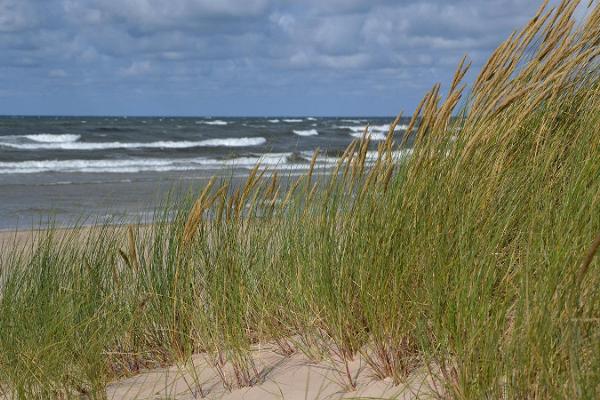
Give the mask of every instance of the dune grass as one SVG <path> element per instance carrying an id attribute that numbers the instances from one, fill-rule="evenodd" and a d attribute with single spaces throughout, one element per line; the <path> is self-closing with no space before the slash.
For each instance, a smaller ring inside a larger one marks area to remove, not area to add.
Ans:
<path id="1" fill-rule="evenodd" d="M 259 384 L 262 378 L 252 359 L 252 344 L 275 342 L 285 355 L 299 350 L 314 359 L 334 359 L 349 390 L 357 383 L 346 365 L 360 353 L 380 379 L 389 377 L 399 384 L 418 367 L 429 367 L 439 398 L 600 398 L 600 289 L 600 169 L 600 6 L 565 0 L 555 10 L 544 6 L 523 30 L 514 34 L 495 51 L 468 93 L 462 81 L 469 64 L 462 62 L 444 99 L 438 84 L 424 97 L 404 137 L 393 137 L 393 125 L 385 142 L 379 143 L 376 157 L 369 150 L 369 132 L 350 146 L 333 172 L 325 177 L 312 171 L 290 182 L 257 165 L 241 188 L 230 188 L 227 182 L 211 181 L 198 197 L 168 203 L 156 213 L 154 225 L 122 227 L 103 226 L 61 234 L 49 229 L 25 247 L 9 246 L 0 254 L 0 394 L 22 398 L 104 397 L 107 383 L 146 368 L 185 362 L 194 354 L 203 353 L 228 389 Z M 576 6 L 588 7 L 585 21 L 576 21 L 573 15 Z M 415 140 L 409 156 L 405 144 L 409 136 Z"/>

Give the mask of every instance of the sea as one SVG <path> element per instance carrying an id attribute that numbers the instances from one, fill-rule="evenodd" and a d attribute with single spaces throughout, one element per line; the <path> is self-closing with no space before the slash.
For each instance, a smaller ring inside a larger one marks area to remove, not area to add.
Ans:
<path id="1" fill-rule="evenodd" d="M 277 171 L 281 176 L 302 174 L 308 169 L 314 152 L 318 148 L 317 171 L 325 173 L 333 167 L 337 159 L 352 140 L 362 136 L 366 126 L 370 129 L 372 143 L 370 151 L 374 153 L 377 142 L 385 139 L 393 117 L 193 117 L 122 117 L 0 116 L 0 230 L 25 230 L 47 225 L 68 226 L 75 224 L 106 223 L 131 221 L 146 222 L 167 196 L 198 191 L 212 175 L 241 181 L 258 162 L 270 172 Z M 398 123 L 395 134 L 402 133 L 408 121 Z"/>

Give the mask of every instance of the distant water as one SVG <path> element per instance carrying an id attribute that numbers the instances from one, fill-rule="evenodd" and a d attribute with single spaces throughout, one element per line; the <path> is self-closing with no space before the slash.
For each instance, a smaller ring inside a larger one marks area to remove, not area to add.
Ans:
<path id="1" fill-rule="evenodd" d="M 259 161 L 271 169 L 293 174 L 307 169 L 314 150 L 318 148 L 323 152 L 317 162 L 319 168 L 325 169 L 333 165 L 336 158 L 354 138 L 361 137 L 366 125 L 370 125 L 372 138 L 375 142 L 385 139 L 392 118 L 346 118 L 280 117 L 258 118 L 59 117 L 1 117 L 0 122 L 0 229 L 31 226 L 49 215 L 60 223 L 68 223 L 81 216 L 109 219 L 146 213 L 175 185 L 198 186 L 211 175 L 243 176 Z M 405 120 L 397 128 L 397 135 L 406 128 Z"/>

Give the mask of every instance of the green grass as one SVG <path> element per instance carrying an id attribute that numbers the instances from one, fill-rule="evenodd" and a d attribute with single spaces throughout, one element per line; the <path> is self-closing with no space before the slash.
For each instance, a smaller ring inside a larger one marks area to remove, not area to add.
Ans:
<path id="1" fill-rule="evenodd" d="M 204 353 L 229 389 L 259 382 L 250 347 L 259 342 L 276 342 L 284 353 L 300 350 L 313 359 L 335 359 L 349 389 L 356 383 L 345 371 L 344 365 L 360 353 L 380 378 L 390 377 L 399 384 L 417 367 L 429 367 L 440 397 L 463 399 L 500 398 L 596 398 L 600 397 L 600 259 L 592 243 L 600 236 L 600 47 L 600 9 L 594 2 L 586 25 L 567 30 L 575 2 L 566 0 L 554 19 L 538 18 L 499 48 L 466 97 L 460 82 L 466 67 L 459 66 L 456 82 L 443 102 L 436 85 L 415 114 L 415 143 L 411 157 L 392 157 L 392 139 L 379 146 L 378 160 L 367 160 L 368 138 L 358 141 L 341 160 L 338 171 L 326 176 L 311 173 L 294 183 L 262 176 L 260 167 L 253 171 L 244 187 L 234 190 L 214 182 L 198 197 L 168 203 L 156 213 L 154 225 L 138 227 L 99 226 L 63 234 L 51 229 L 26 248 L 8 247 L 0 254 L 0 392 L 21 398 L 61 398 L 79 395 L 102 399 L 106 384 L 144 368 L 186 362 L 194 353 Z"/>

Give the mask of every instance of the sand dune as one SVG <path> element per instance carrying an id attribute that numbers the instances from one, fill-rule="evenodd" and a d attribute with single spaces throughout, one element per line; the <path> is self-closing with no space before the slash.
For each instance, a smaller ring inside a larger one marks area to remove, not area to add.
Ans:
<path id="1" fill-rule="evenodd" d="M 357 382 L 356 390 L 349 389 L 345 379 L 342 365 L 327 361 L 316 363 L 299 353 L 287 357 L 277 353 L 272 346 L 255 349 L 254 358 L 261 375 L 261 381 L 252 386 L 229 391 L 225 389 L 215 370 L 208 366 L 204 355 L 196 355 L 188 365 L 145 371 L 134 377 L 111 384 L 107 389 L 107 398 L 112 399 L 197 399 L 201 398 L 231 400 L 291 399 L 292 400 L 358 398 L 426 399 L 435 398 L 426 370 L 418 370 L 409 377 L 403 385 L 394 385 L 391 380 L 376 380 L 367 365 L 359 357 L 350 365 L 350 369 Z"/>

